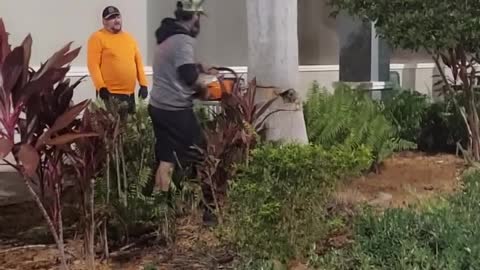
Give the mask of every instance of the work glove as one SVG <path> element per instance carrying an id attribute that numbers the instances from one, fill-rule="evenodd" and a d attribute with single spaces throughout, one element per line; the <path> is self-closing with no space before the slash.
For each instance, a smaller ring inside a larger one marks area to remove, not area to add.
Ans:
<path id="1" fill-rule="evenodd" d="M 110 93 L 107 88 L 104 87 L 99 90 L 99 95 L 102 100 L 107 101 L 109 100 L 110 94 Z"/>
<path id="2" fill-rule="evenodd" d="M 140 87 L 139 91 L 138 96 L 143 99 L 146 99 L 148 95 L 148 90 L 146 86 L 140 86 Z"/>

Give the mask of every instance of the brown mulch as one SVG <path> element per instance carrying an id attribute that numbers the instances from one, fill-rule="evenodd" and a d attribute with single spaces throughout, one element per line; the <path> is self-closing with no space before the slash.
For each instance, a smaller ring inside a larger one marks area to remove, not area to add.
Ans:
<path id="1" fill-rule="evenodd" d="M 339 188 L 335 195 L 337 210 L 350 216 L 354 214 L 349 207 L 338 209 L 338 205 L 358 205 L 364 202 L 382 208 L 391 207 L 404 207 L 439 195 L 450 194 L 458 190 L 460 186 L 459 176 L 464 168 L 463 160 L 452 155 L 429 155 L 413 152 L 406 152 L 395 155 L 386 161 L 378 174 L 373 173 L 350 181 Z M 175 242 L 168 247 L 161 244 L 151 244 L 134 247 L 124 254 L 111 259 L 108 263 L 99 263 L 97 269 L 143 269 L 149 265 L 157 267 L 151 269 L 233 269 L 231 265 L 235 258 L 228 248 L 223 246 L 211 230 L 202 226 L 200 215 L 180 218 L 177 223 Z M 57 254 L 50 236 L 43 225 L 43 220 L 35 205 L 30 203 L 0 207 L 0 270 L 7 269 L 58 269 Z M 86 269 L 81 258 L 81 250 L 80 241 L 71 240 L 67 242 L 68 257 L 73 270 Z M 333 232 L 321 245 L 330 248 L 340 248 L 351 243 L 351 236 L 349 230 Z M 31 245 L 17 250 L 10 250 L 13 246 Z M 67 239 L 73 239 L 74 231 L 66 234 Z M 302 269 L 300 262 L 298 267 L 291 267 L 291 269 Z"/>
<path id="2" fill-rule="evenodd" d="M 201 225 L 199 216 L 192 216 L 187 218 L 183 218 L 178 221 L 175 243 L 169 246 L 161 245 L 144 245 L 135 247 L 110 259 L 108 263 L 100 261 L 96 269 L 123 269 L 127 270 L 142 269 L 150 265 L 155 266 L 157 270 L 184 269 L 198 270 L 217 269 L 232 269 L 230 266 L 234 259 L 234 255 L 227 248 L 222 246 L 211 230 Z M 18 249 L 13 248 L 4 240 L 4 244 L 0 248 L 0 269 L 24 270 L 57 269 L 58 265 L 58 256 L 55 245 L 23 245 Z M 68 259 L 72 270 L 86 269 L 81 258 L 81 240 L 67 241 Z"/>
<path id="3" fill-rule="evenodd" d="M 336 196 L 337 200 L 347 202 L 351 204 L 365 203 L 383 208 L 388 207 L 403 207 L 420 202 L 438 195 L 444 195 L 456 192 L 460 186 L 460 174 L 465 168 L 463 159 L 459 158 L 454 155 L 443 154 L 431 155 L 415 152 L 403 152 L 395 155 L 391 158 L 385 161 L 379 173 L 371 173 L 348 182 L 338 189 Z"/>

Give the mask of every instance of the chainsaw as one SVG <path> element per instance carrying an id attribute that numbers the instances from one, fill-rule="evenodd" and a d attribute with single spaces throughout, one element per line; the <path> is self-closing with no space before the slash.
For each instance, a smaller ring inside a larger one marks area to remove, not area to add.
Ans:
<path id="1" fill-rule="evenodd" d="M 212 101 L 216 101 L 220 100 L 226 94 L 232 94 L 235 87 L 240 81 L 239 77 L 235 71 L 229 68 L 225 67 L 213 67 L 212 69 L 218 71 L 218 75 L 202 74 L 200 78 L 202 85 L 206 86 L 206 93 L 202 94 L 203 100 Z"/>

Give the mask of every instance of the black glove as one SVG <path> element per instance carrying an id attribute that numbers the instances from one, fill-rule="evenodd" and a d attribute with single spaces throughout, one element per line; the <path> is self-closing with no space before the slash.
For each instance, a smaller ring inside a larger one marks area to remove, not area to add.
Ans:
<path id="1" fill-rule="evenodd" d="M 105 101 L 109 100 L 110 94 L 110 93 L 107 88 L 104 87 L 99 90 L 99 95 L 101 99 Z"/>
<path id="2" fill-rule="evenodd" d="M 148 90 L 146 86 L 140 86 L 140 87 L 139 91 L 138 96 L 143 99 L 146 99 L 148 95 Z"/>

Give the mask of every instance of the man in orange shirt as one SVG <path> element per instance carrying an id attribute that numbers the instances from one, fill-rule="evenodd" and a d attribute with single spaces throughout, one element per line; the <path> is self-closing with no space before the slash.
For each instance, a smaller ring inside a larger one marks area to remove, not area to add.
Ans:
<path id="1" fill-rule="evenodd" d="M 135 113 L 135 91 L 136 81 L 138 80 L 140 87 L 138 94 L 140 98 L 145 99 L 148 95 L 147 85 L 148 83 L 145 74 L 141 55 L 136 41 L 130 34 L 122 30 L 122 20 L 120 12 L 115 6 L 109 6 L 104 9 L 102 14 L 104 27 L 91 35 L 88 41 L 87 59 L 89 72 L 93 81 L 98 96 L 107 103 L 112 98 L 128 103 L 128 113 Z"/>

